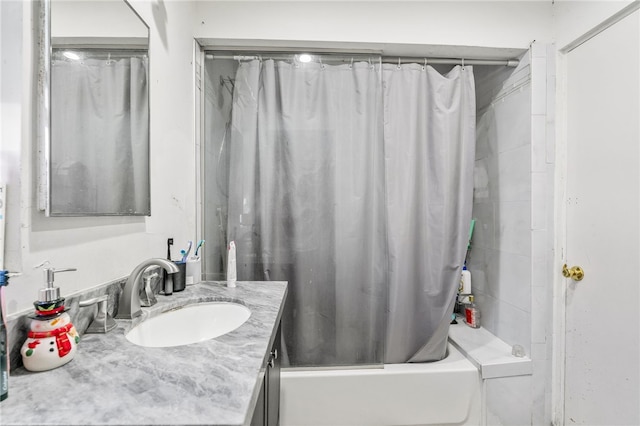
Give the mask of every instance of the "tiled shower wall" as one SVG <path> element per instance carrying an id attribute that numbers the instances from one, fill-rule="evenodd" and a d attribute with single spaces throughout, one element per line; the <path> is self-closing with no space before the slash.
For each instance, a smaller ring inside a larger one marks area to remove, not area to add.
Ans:
<path id="1" fill-rule="evenodd" d="M 525 54 L 516 70 L 503 69 L 480 78 L 477 84 L 480 88 L 498 88 L 488 98 L 478 93 L 477 143 L 474 176 L 474 194 L 473 217 L 477 220 L 468 265 L 471 272 L 473 291 L 481 311 L 481 321 L 483 326 L 510 344 L 522 344 L 530 354 L 531 284 L 530 275 L 531 249 L 531 91 L 529 54 Z"/>
<path id="2" fill-rule="evenodd" d="M 556 90 L 556 45 L 534 45 L 532 51 L 532 139 L 532 227 L 531 292 L 531 357 L 533 361 L 532 392 L 533 399 L 532 416 L 532 424 L 551 424 L 551 402 L 552 329 L 553 325 L 552 316 L 554 274 L 560 271 L 553 271 L 555 238 L 554 217 L 555 178 Z"/>
<path id="3" fill-rule="evenodd" d="M 488 380 L 486 384 L 487 424 L 550 424 L 551 402 L 551 315 L 552 297 L 554 150 L 555 50 L 553 46 L 533 44 L 529 53 L 524 56 L 517 70 L 503 70 L 479 76 L 478 110 L 473 217 L 477 220 L 469 262 L 474 293 L 482 315 L 482 325 L 509 344 L 521 344 L 533 361 L 533 375 L 509 378 Z"/>

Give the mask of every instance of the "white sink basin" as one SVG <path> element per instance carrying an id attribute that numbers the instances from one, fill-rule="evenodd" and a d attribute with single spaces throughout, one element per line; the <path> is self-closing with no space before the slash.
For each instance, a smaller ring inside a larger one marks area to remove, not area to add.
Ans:
<path id="1" fill-rule="evenodd" d="M 146 320 L 130 330 L 126 335 L 127 340 L 137 345 L 148 347 L 167 347 L 178 346 L 201 342 L 226 334 L 240 327 L 251 316 L 251 311 L 245 306 L 240 304 L 227 302 L 209 302 L 192 304 L 163 313 L 158 316 Z"/>

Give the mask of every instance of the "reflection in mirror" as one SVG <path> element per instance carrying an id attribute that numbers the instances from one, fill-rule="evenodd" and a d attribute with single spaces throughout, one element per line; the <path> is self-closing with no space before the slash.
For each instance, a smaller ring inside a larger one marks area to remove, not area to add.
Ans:
<path id="1" fill-rule="evenodd" d="M 148 34 L 148 28 L 124 1 L 51 0 L 50 120 L 49 177 L 48 215 L 53 216 L 116 215 L 150 215 L 149 170 Z"/>
<path id="2" fill-rule="evenodd" d="M 50 155 L 51 191 L 51 214 L 148 214 L 148 133 L 147 60 L 145 51 L 119 51 L 108 49 L 54 49 L 52 53 L 51 74 L 51 120 L 52 143 Z"/>

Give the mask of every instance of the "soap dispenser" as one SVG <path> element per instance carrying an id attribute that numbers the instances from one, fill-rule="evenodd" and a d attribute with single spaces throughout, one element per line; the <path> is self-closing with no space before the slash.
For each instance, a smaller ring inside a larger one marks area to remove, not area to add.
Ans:
<path id="1" fill-rule="evenodd" d="M 31 316 L 31 323 L 26 340 L 21 349 L 22 360 L 26 369 L 32 371 L 46 371 L 64 365 L 74 358 L 79 340 L 79 336 L 64 305 L 64 298 L 60 297 L 60 288 L 54 286 L 55 273 L 77 270 L 75 268 L 59 269 L 48 268 L 44 270 L 47 286 L 39 291 L 39 299 L 34 303 L 35 309 L 35 314 Z"/>

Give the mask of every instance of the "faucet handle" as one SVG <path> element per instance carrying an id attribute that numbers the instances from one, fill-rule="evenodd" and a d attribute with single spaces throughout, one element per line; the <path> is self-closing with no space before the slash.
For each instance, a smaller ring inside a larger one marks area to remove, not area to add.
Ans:
<path id="1" fill-rule="evenodd" d="M 84 307 L 91 306 L 98 303 L 98 311 L 92 322 L 87 328 L 86 333 L 106 333 L 115 328 L 117 324 L 113 318 L 109 316 L 107 310 L 108 298 L 108 294 L 105 295 L 85 300 L 79 302 L 79 307 Z"/>
<path id="2" fill-rule="evenodd" d="M 140 305 L 143 307 L 148 307 L 152 306 L 158 302 L 155 296 L 153 291 L 152 282 L 160 277 L 160 276 L 157 272 L 153 272 L 152 274 L 142 277 L 144 283 L 144 287 L 141 293 L 140 300 Z"/>
<path id="3" fill-rule="evenodd" d="M 97 297 L 91 299 L 87 299 L 79 302 L 79 307 L 87 307 L 100 302 L 106 301 L 108 300 L 108 296 L 106 293 L 105 295 Z"/>

